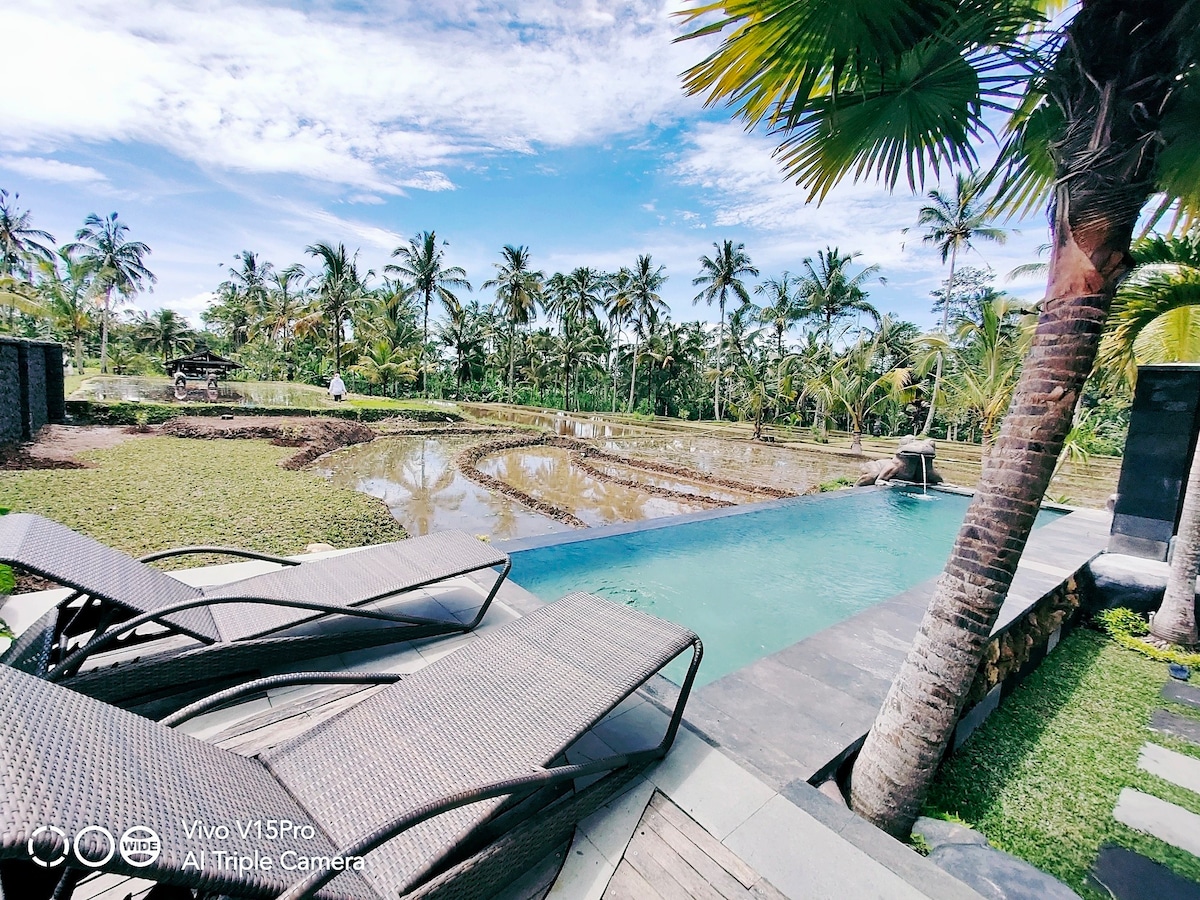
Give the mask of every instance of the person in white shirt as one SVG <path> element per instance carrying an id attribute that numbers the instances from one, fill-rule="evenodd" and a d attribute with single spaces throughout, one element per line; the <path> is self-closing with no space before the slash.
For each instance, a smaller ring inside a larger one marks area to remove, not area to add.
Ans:
<path id="1" fill-rule="evenodd" d="M 346 386 L 339 373 L 335 372 L 330 382 L 328 390 L 333 400 L 339 402 L 343 400 L 347 391 Z"/>

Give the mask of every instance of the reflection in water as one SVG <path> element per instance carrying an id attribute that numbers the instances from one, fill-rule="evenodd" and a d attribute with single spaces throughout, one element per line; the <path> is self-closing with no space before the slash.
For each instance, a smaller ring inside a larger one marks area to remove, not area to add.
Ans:
<path id="1" fill-rule="evenodd" d="M 728 501 L 736 504 L 752 502 L 768 497 L 754 494 L 675 475 L 669 475 L 605 460 L 591 459 L 591 464 L 611 477 L 652 485 L 676 492 Z"/>
<path id="2" fill-rule="evenodd" d="M 166 402 L 181 400 L 224 403 L 232 405 L 289 408 L 319 408 L 333 405 L 322 390 L 314 386 L 285 382 L 256 382 L 220 381 L 215 391 L 209 389 L 201 379 L 193 379 L 188 382 L 186 393 L 181 395 L 171 380 L 161 377 L 104 375 L 89 378 L 72 395 L 72 399 L 104 401 L 143 401 Z"/>
<path id="3" fill-rule="evenodd" d="M 705 504 L 674 500 L 598 479 L 572 463 L 568 451 L 558 448 L 536 446 L 509 450 L 481 460 L 478 465 L 481 471 L 499 479 L 538 499 L 570 512 L 592 526 L 693 512 L 708 508 Z"/>
<path id="4" fill-rule="evenodd" d="M 454 466 L 454 458 L 470 441 L 446 438 L 379 437 L 374 441 L 341 449 L 326 457 L 316 470 L 340 487 L 355 489 L 382 500 L 410 535 L 420 535 L 450 529 L 459 529 L 474 534 L 489 534 L 497 541 L 569 530 L 567 526 L 527 509 L 509 498 L 496 494 L 466 479 Z"/>
<path id="5" fill-rule="evenodd" d="M 843 477 L 857 478 L 861 470 L 861 461 L 819 451 L 692 436 L 680 437 L 648 436 L 632 438 L 618 438 L 604 443 L 605 449 L 631 456 L 663 461 L 755 484 L 769 485 L 803 493 L 824 482 Z"/>

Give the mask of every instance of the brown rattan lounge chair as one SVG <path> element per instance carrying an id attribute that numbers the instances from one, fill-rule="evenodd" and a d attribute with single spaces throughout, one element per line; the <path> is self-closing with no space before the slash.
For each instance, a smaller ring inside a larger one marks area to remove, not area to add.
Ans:
<path id="1" fill-rule="evenodd" d="M 18 637 L 0 662 L 111 702 L 124 703 L 254 671 L 270 663 L 326 655 L 403 640 L 469 631 L 481 621 L 510 567 L 507 555 L 463 532 L 442 532 L 306 562 L 224 547 L 185 547 L 135 559 L 50 520 L 31 514 L 0 515 L 0 562 L 22 567 L 75 591 Z M 374 604 L 463 574 L 503 566 L 483 605 L 465 622 L 435 605 L 432 612 L 413 603 L 383 608 Z M 280 563 L 285 568 L 215 587 L 194 588 L 147 564 L 151 561 L 191 554 L 221 554 Z M 131 648 L 144 643 L 146 653 L 114 664 L 81 669 L 97 652 Z M 164 631 L 184 646 L 164 650 Z"/>
<path id="2" fill-rule="evenodd" d="M 485 634 L 410 676 L 382 676 L 395 684 L 253 759 L 215 747 L 158 723 L 12 669 L 0 668 L 0 879 L 8 898 L 37 898 L 62 877 L 58 896 L 69 896 L 75 878 L 91 870 L 134 876 L 226 898 L 301 898 L 490 897 L 569 837 L 575 822 L 614 797 L 646 764 L 665 755 L 675 737 L 703 650 L 691 631 L 580 592 Z M 691 648 L 691 664 L 661 743 L 580 765 L 565 762 L 566 748 L 669 662 Z M 127 831 L 151 828 L 160 850 L 144 867 L 152 842 L 121 852 Z M 312 871 L 284 868 L 300 858 L 345 859 L 349 871 L 319 861 Z M 272 860 L 271 867 L 225 865 L 223 860 Z M 575 780 L 599 774 L 599 780 L 576 792 Z M 200 705 L 171 718 L 174 722 L 207 706 Z"/>

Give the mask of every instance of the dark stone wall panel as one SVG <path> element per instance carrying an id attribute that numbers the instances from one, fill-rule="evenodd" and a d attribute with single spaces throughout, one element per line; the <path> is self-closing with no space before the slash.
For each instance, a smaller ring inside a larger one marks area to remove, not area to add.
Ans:
<path id="1" fill-rule="evenodd" d="M 19 442 L 22 438 L 24 426 L 20 385 L 18 347 L 16 342 L 0 339 L 0 445 Z"/>

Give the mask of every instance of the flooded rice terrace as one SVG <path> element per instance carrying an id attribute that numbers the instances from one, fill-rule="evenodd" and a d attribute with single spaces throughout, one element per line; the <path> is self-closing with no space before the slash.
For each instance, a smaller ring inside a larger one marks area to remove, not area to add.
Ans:
<path id="1" fill-rule="evenodd" d="M 206 390 L 204 379 L 188 379 L 185 402 L 213 403 L 250 407 L 290 408 L 305 409 L 330 407 L 334 404 L 320 387 L 290 382 L 273 382 L 219 381 L 215 397 Z M 143 376 L 101 376 L 88 377 L 71 395 L 71 399 L 104 402 L 147 402 L 170 403 L 179 401 L 172 380 L 165 377 Z"/>
<path id="2" fill-rule="evenodd" d="M 357 490 L 382 500 L 410 535 L 420 535 L 447 529 L 463 530 L 473 534 L 487 534 L 497 541 L 570 530 L 568 526 L 524 507 L 517 501 L 476 484 L 464 476 L 454 461 L 460 451 L 479 441 L 475 438 L 382 436 L 369 443 L 343 448 L 323 458 L 313 469 L 338 486 Z"/>

